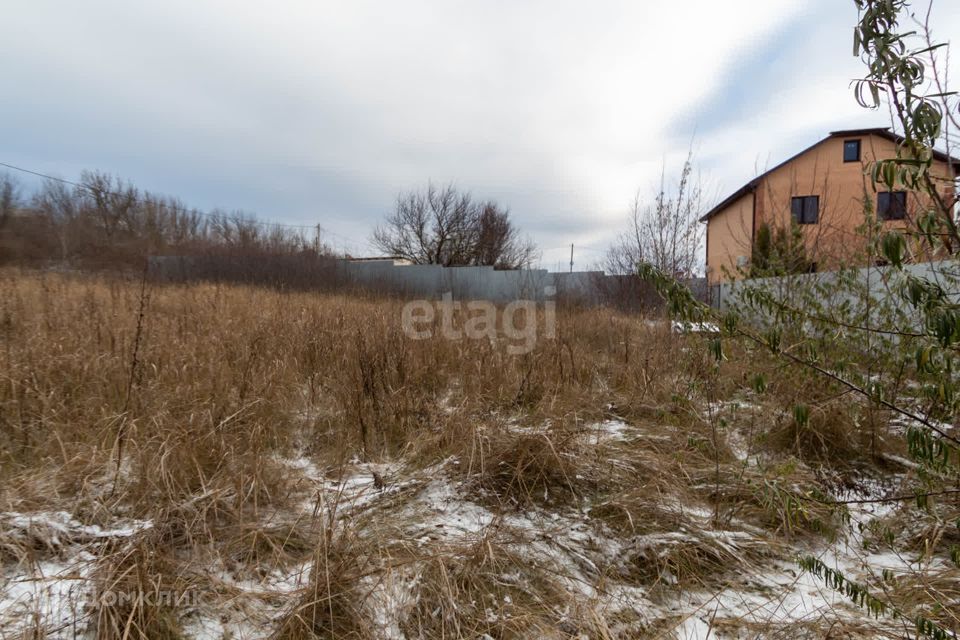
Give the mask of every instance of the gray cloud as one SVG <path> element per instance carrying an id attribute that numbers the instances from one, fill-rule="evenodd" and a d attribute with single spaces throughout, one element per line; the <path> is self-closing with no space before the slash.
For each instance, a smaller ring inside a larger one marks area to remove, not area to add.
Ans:
<path id="1" fill-rule="evenodd" d="M 817 59 L 824 73 L 805 73 L 806 82 L 847 85 L 845 74 L 809 47 L 839 39 L 838 49 L 849 53 L 851 7 L 821 0 L 807 16 L 791 0 L 669 3 L 603 2 L 320 2 L 290 0 L 278 3 L 210 1 L 145 4 L 106 0 L 72 3 L 37 0 L 6 7 L 0 53 L 8 62 L 0 70 L 6 98 L 0 102 L 0 159 L 73 178 L 82 167 L 115 171 L 148 189 L 174 194 L 197 206 L 252 210 L 271 220 L 322 225 L 355 252 L 400 190 L 448 180 L 509 205 L 521 226 L 545 249 L 580 242 L 588 254 L 614 233 L 635 189 L 652 184 L 663 160 L 676 163 L 697 127 L 704 159 L 719 182 L 731 181 L 776 141 L 809 134 L 821 121 L 791 114 L 762 118 L 756 112 L 785 108 L 775 100 L 792 89 L 790 74 L 763 73 L 765 59 Z M 735 134 L 750 157 L 722 160 Z M 546 253 L 545 264 L 552 266 L 567 250 Z M 825 112 L 836 103 L 804 107 Z"/>

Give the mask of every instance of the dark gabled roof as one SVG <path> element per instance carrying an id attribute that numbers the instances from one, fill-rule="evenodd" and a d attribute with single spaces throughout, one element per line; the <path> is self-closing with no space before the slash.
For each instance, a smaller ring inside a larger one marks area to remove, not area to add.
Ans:
<path id="1" fill-rule="evenodd" d="M 699 222 L 705 222 L 718 213 L 725 209 L 730 205 L 745 195 L 755 191 L 760 181 L 769 171 L 755 178 L 726 198 L 718 204 L 706 214 L 699 219 Z"/>
<path id="2" fill-rule="evenodd" d="M 904 137 L 891 131 L 889 128 L 869 128 L 867 129 L 844 130 L 832 132 L 829 137 L 850 137 L 870 135 L 875 135 L 889 140 L 899 145 L 905 141 Z M 951 156 L 944 152 L 933 149 L 933 158 L 938 161 L 954 165 L 954 167 L 960 166 L 960 159 Z"/>
<path id="3" fill-rule="evenodd" d="M 721 202 L 699 219 L 700 222 L 705 222 L 726 208 L 731 204 L 748 193 L 754 192 L 762 179 L 829 139 L 834 138 L 848 138 L 875 135 L 892 141 L 899 145 L 903 143 L 905 138 L 893 132 L 888 128 L 866 128 L 862 129 L 843 130 L 831 132 L 829 135 L 756 177 Z M 956 171 L 960 171 L 960 159 L 951 156 L 941 151 L 934 149 L 933 154 L 934 159 L 943 162 L 952 164 Z"/>

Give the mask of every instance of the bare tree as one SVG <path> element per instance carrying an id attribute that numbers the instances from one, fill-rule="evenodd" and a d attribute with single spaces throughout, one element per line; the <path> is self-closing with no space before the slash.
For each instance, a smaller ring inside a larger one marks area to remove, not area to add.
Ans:
<path id="1" fill-rule="evenodd" d="M 39 191 L 35 194 L 33 202 L 36 210 L 56 232 L 60 252 L 59 259 L 64 262 L 68 260 L 72 247 L 72 235 L 79 216 L 79 199 L 78 190 L 69 190 L 62 181 L 47 180 Z"/>
<path id="2" fill-rule="evenodd" d="M 15 211 L 21 206 L 19 183 L 15 179 L 7 173 L 0 175 L 0 229 L 4 228 L 13 216 Z"/>
<path id="3" fill-rule="evenodd" d="M 535 244 L 528 238 L 521 237 L 518 230 L 509 218 L 509 211 L 500 207 L 492 200 L 481 205 L 478 216 L 478 230 L 471 263 L 475 266 L 491 265 L 500 269 L 511 269 L 527 267 L 540 256 Z"/>
<path id="4" fill-rule="evenodd" d="M 691 278 L 698 272 L 702 263 L 701 252 L 705 230 L 699 220 L 705 211 L 705 199 L 700 182 L 693 169 L 693 155 L 690 151 L 685 161 L 678 181 L 671 187 L 667 186 L 666 171 L 662 171 L 660 186 L 652 203 L 646 203 L 638 190 L 630 211 L 627 230 L 621 234 L 607 252 L 604 266 L 608 272 L 618 274 L 633 274 L 642 263 L 650 263 L 663 272 L 679 278 Z"/>
<path id="5" fill-rule="evenodd" d="M 87 213 L 94 216 L 108 240 L 113 240 L 116 233 L 120 231 L 132 236 L 140 231 L 136 227 L 140 196 L 138 190 L 130 183 L 106 173 L 97 171 L 84 171 L 81 176 L 82 194 L 84 201 L 83 206 Z"/>
<path id="6" fill-rule="evenodd" d="M 388 255 L 409 260 L 416 264 L 438 264 L 446 266 L 475 266 L 488 265 L 503 269 L 526 267 L 537 257 L 536 247 L 529 240 L 523 239 L 509 217 L 509 211 L 492 201 L 474 202 L 469 193 L 458 191 L 452 184 L 440 189 L 431 184 L 425 190 L 408 192 L 399 196 L 394 211 L 373 232 L 372 243 Z"/>

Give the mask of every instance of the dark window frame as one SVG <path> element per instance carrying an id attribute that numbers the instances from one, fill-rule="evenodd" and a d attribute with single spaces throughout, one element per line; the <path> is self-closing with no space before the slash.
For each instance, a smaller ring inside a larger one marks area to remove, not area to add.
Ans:
<path id="1" fill-rule="evenodd" d="M 902 220 L 907 218 L 907 191 L 884 191 L 877 194 L 877 216 L 879 220 L 884 221 Z M 895 202 L 898 203 L 892 215 L 890 213 Z"/>
<path id="2" fill-rule="evenodd" d="M 849 139 L 843 141 L 843 162 L 845 163 L 860 162 L 862 155 L 862 139 Z M 856 143 L 856 157 L 852 157 L 848 156 L 848 145 L 853 143 Z"/>
<path id="3" fill-rule="evenodd" d="M 809 195 L 807 196 L 795 196 L 791 198 L 791 215 L 793 220 L 798 224 L 817 224 L 819 221 L 819 195 Z"/>

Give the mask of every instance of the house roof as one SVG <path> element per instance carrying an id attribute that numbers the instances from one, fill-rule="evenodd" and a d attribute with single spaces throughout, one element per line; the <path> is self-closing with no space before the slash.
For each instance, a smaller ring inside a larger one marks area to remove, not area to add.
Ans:
<path id="1" fill-rule="evenodd" d="M 754 178 L 721 202 L 700 218 L 700 222 L 705 222 L 725 209 L 734 202 L 745 195 L 754 192 L 762 179 L 829 139 L 834 138 L 845 138 L 875 135 L 900 144 L 906 141 L 904 137 L 893 132 L 888 128 L 865 128 L 861 129 L 840 130 L 832 132 L 827 136 Z M 934 149 L 933 154 L 934 159 L 943 162 L 952 164 L 956 170 L 960 170 L 960 159 L 951 156 L 941 151 Z"/>

